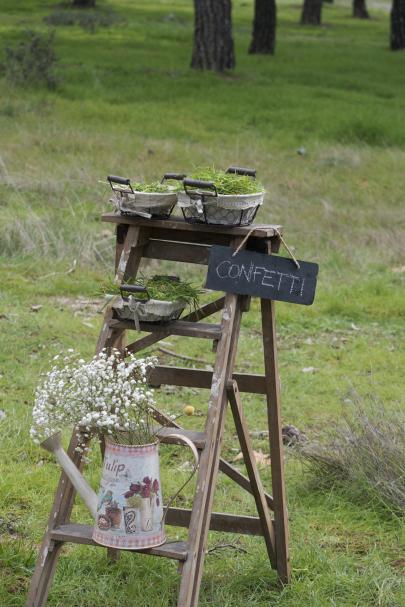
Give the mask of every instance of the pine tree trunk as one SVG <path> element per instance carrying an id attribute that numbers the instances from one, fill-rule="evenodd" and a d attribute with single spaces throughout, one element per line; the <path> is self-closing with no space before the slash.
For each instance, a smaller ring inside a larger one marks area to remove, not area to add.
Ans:
<path id="1" fill-rule="evenodd" d="M 322 0 L 304 0 L 301 17 L 301 24 L 307 25 L 321 25 Z"/>
<path id="2" fill-rule="evenodd" d="M 391 27 L 390 44 L 391 50 L 398 50 L 405 49 L 405 0 L 393 0 L 391 12 Z"/>
<path id="3" fill-rule="evenodd" d="M 90 8 L 95 6 L 96 0 L 72 0 L 72 5 L 75 7 L 79 7 L 79 8 L 83 7 L 86 8 Z"/>
<path id="4" fill-rule="evenodd" d="M 353 0 L 353 11 L 352 15 L 354 18 L 365 19 L 369 19 L 369 15 L 366 4 L 366 0 Z"/>
<path id="5" fill-rule="evenodd" d="M 252 39 L 249 49 L 249 53 L 254 54 L 274 54 L 276 37 L 276 4 L 275 0 L 255 0 L 255 9 L 253 25 Z"/>
<path id="6" fill-rule="evenodd" d="M 195 21 L 194 44 L 191 65 L 192 68 L 204 70 L 205 69 L 214 70 L 221 72 L 227 69 L 231 69 L 235 67 L 234 47 L 232 35 L 231 4 L 231 0 L 194 0 L 195 14 Z"/>

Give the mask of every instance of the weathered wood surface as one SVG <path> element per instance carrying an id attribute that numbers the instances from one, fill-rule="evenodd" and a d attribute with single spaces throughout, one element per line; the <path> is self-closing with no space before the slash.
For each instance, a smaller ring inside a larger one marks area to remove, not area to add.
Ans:
<path id="1" fill-rule="evenodd" d="M 189 530 L 189 554 L 183 568 L 178 601 L 178 605 L 185 607 L 197 607 L 201 580 L 214 493 L 220 457 L 220 451 L 223 433 L 227 400 L 226 390 L 227 382 L 232 373 L 241 318 L 240 306 L 238 306 L 238 296 L 227 293 L 222 316 L 222 336 L 218 343 L 216 361 L 214 368 L 212 385 L 205 428 L 206 438 L 206 447 L 201 454 L 196 487 Z"/>
<path id="2" fill-rule="evenodd" d="M 69 519 L 73 506 L 76 492 L 66 474 L 62 472 L 55 495 L 53 504 L 43 540 L 41 545 L 34 572 L 31 582 L 27 599 L 26 607 L 44 607 L 46 603 L 49 591 L 54 575 L 60 551 L 62 544 L 53 538 L 52 533 L 54 527 L 65 524 Z M 82 456 L 75 450 L 78 444 L 76 433 L 73 433 L 67 453 L 79 470 L 81 470 L 83 466 Z"/>
<path id="3" fill-rule="evenodd" d="M 163 220 L 123 216 L 117 213 L 107 213 L 102 215 L 102 221 L 118 224 L 126 224 L 130 226 L 149 228 L 153 231 L 153 238 L 159 238 L 158 233 L 160 229 L 170 231 L 187 232 L 201 238 L 201 234 L 211 234 L 214 238 L 221 234 L 229 237 L 229 240 L 233 240 L 237 237 L 243 237 L 250 233 L 252 237 L 261 238 L 269 238 L 277 235 L 277 231 L 282 234 L 282 226 L 274 224 L 260 224 L 255 228 L 254 224 L 244 227 L 216 226 L 201 224 L 194 224 L 188 223 L 180 217 L 173 216 L 169 219 Z M 205 242 L 202 238 L 201 242 Z"/>
<path id="4" fill-rule="evenodd" d="M 171 326 L 169 323 L 160 334 L 153 333 L 139 339 L 127 346 L 125 354 L 136 353 L 167 337 L 171 334 Z M 225 298 L 221 297 L 216 300 L 205 305 L 190 313 L 182 318 L 182 321 L 196 322 L 210 316 L 223 308 Z"/>
<path id="5" fill-rule="evenodd" d="M 51 537 L 54 541 L 61 542 L 70 542 L 88 545 L 101 546 L 92 539 L 93 528 L 92 526 L 74 523 L 70 523 L 53 528 L 51 533 Z M 136 552 L 175 559 L 183 561 L 187 558 L 187 542 L 167 540 L 165 544 L 157 547 L 137 550 Z"/>
<path id="6" fill-rule="evenodd" d="M 192 322 L 180 320 L 164 323 L 155 323 L 139 322 L 140 331 L 145 332 L 149 332 L 159 334 L 165 334 L 169 328 L 171 335 L 175 335 L 198 338 L 211 339 L 219 339 L 221 335 L 221 329 L 220 325 L 216 324 L 197 322 Z M 135 322 L 130 320 L 111 320 L 109 323 L 110 328 L 119 329 L 136 330 Z"/>
<path id="7" fill-rule="evenodd" d="M 251 516 L 212 512 L 210 520 L 210 531 L 226 532 L 258 536 L 262 536 L 263 532 L 260 518 Z M 189 528 L 192 510 L 179 508 L 169 508 L 166 517 L 166 523 L 169 525 Z"/>
<path id="8" fill-rule="evenodd" d="M 270 560 L 273 567 L 276 567 L 276 549 L 274 529 L 259 472 L 256 463 L 246 420 L 240 398 L 237 382 L 233 380 L 228 383 L 228 396 L 240 445 L 251 486 L 257 509 L 262 526 L 262 530 Z"/>
<path id="9" fill-rule="evenodd" d="M 210 389 L 211 387 L 213 372 L 201 369 L 195 369 L 157 365 L 157 366 L 149 371 L 148 378 L 149 384 L 153 387 L 158 387 L 165 384 L 178 386 L 199 388 L 204 389 Z M 265 375 L 259 375 L 239 373 L 233 373 L 232 378 L 236 380 L 240 391 L 256 394 L 266 394 Z"/>
<path id="10" fill-rule="evenodd" d="M 273 496 L 277 559 L 277 570 L 280 580 L 287 585 L 291 579 L 291 571 L 289 551 L 288 519 L 284 478 L 283 450 L 280 402 L 280 389 L 277 358 L 275 323 L 275 302 L 267 300 L 261 300 L 264 363 L 266 380 L 266 391 L 268 419 Z"/>

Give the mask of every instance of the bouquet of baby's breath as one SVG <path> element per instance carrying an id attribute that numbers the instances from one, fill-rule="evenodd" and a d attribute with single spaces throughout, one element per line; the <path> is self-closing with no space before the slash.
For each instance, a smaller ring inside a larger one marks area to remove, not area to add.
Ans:
<path id="1" fill-rule="evenodd" d="M 105 435 L 115 442 L 138 445 L 154 442 L 155 432 L 152 415 L 154 404 L 153 391 L 147 387 L 146 372 L 156 361 L 152 358 L 137 359 L 132 355 L 127 362 L 123 361 L 118 351 L 114 350 L 111 354 L 103 351 L 88 362 L 73 355 L 73 351 L 69 351 L 69 356 L 56 356 L 52 367 L 36 390 L 31 436 L 37 444 L 66 427 L 77 426 L 80 436 L 87 438 L 91 435 Z"/>

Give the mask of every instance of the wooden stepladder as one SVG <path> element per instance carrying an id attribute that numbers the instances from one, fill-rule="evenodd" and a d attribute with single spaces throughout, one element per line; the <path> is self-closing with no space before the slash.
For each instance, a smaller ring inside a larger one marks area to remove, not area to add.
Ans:
<path id="1" fill-rule="evenodd" d="M 233 372 L 242 317 L 249 307 L 249 297 L 228 293 L 223 297 L 203 306 L 179 320 L 164 324 L 140 323 L 140 330 L 146 334 L 125 347 L 126 331 L 135 329 L 134 322 L 114 319 L 111 308 L 107 310 L 97 346 L 98 352 L 105 348 L 119 348 L 124 356 L 142 350 L 171 335 L 193 337 L 214 340 L 216 355 L 213 371 L 165 366 L 156 366 L 149 374 L 149 384 L 155 387 L 165 384 L 211 389 L 204 432 L 184 430 L 161 412 L 156 412 L 156 419 L 191 439 L 199 450 L 200 461 L 192 510 L 169 507 L 165 524 L 189 528 L 187 541 L 168 541 L 162 546 L 136 551 L 178 560 L 181 576 L 177 607 L 197 607 L 209 530 L 264 536 L 271 565 L 284 585 L 290 581 L 290 566 L 288 544 L 288 524 L 284 483 L 279 384 L 276 347 L 274 301 L 261 300 L 264 365 L 264 376 Z M 278 250 L 280 226 L 218 227 L 186 223 L 182 220 L 149 220 L 106 213 L 102 220 L 117 223 L 116 270 L 118 279 L 123 282 L 136 276 L 142 258 L 147 258 L 207 265 L 211 245 L 216 244 L 236 247 L 242 245 L 249 249 L 270 254 Z M 60 550 L 66 541 L 97 546 L 91 538 L 91 526 L 69 522 L 76 492 L 66 475 L 62 473 L 30 588 L 26 607 L 43 607 L 46 602 Z M 240 391 L 265 395 L 267 404 L 273 496 L 264 491 L 255 460 L 240 395 Z M 257 517 L 212 512 L 213 498 L 219 470 L 253 495 L 258 513 Z M 221 457 L 221 447 L 228 401 L 233 416 L 248 475 L 244 475 Z M 73 434 L 68 452 L 78 467 L 82 467 L 81 455 L 75 452 L 76 438 Z M 221 324 L 206 323 L 202 320 L 222 310 Z M 161 442 L 172 442 L 168 429 L 164 428 L 160 433 Z M 110 557 L 116 556 L 116 551 L 109 549 Z"/>

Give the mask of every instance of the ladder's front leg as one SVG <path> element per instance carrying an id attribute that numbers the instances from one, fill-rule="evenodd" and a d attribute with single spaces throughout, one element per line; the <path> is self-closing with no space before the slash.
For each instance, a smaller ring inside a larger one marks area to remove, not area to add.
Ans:
<path id="1" fill-rule="evenodd" d="M 232 374 L 240 326 L 241 314 L 240 297 L 227 293 L 222 318 L 222 335 L 218 344 L 216 360 L 214 368 L 208 412 L 205 429 L 206 444 L 201 454 L 197 483 L 189 529 L 189 550 L 188 557 L 183 567 L 178 603 L 178 607 L 197 607 L 207 539 L 210 522 L 214 492 L 220 457 L 220 453 L 227 401 L 227 384 Z"/>
<path id="2" fill-rule="evenodd" d="M 73 505 L 76 491 L 63 471 L 62 472 L 55 496 L 53 505 L 36 564 L 34 574 L 31 580 L 26 607 L 44 607 L 46 603 L 49 591 L 53 578 L 60 550 L 63 544 L 55 541 L 51 539 L 51 534 L 53 529 L 63 524 L 68 522 Z M 68 454 L 78 468 L 82 469 L 82 455 L 76 451 L 78 441 L 75 431 L 69 444 Z"/>

